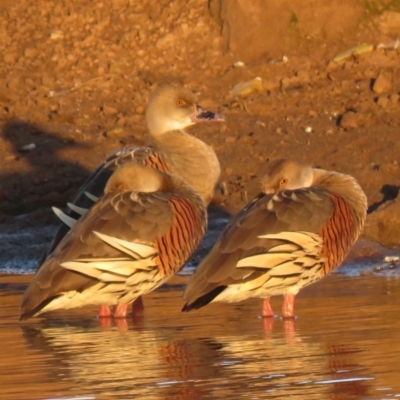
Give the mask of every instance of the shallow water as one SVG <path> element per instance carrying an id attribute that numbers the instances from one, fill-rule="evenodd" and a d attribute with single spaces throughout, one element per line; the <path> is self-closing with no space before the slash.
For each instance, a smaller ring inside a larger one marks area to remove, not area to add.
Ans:
<path id="1" fill-rule="evenodd" d="M 0 335 L 1 351 L 0 398 L 9 399 L 194 399 L 400 399 L 400 349 L 399 338 L 400 280 L 369 276 L 360 277 L 330 276 L 302 291 L 298 297 L 296 305 L 297 321 L 265 320 L 259 319 L 260 301 L 256 300 L 233 305 L 217 304 L 186 314 L 180 312 L 182 278 L 145 297 L 145 314 L 136 320 L 99 322 L 95 317 L 96 309 L 92 307 L 49 314 L 47 318 L 33 319 L 23 323 L 18 321 L 20 295 L 30 277 L 9 275 L 0 278 Z M 281 298 L 273 298 L 272 304 L 277 313 L 281 305 Z"/>

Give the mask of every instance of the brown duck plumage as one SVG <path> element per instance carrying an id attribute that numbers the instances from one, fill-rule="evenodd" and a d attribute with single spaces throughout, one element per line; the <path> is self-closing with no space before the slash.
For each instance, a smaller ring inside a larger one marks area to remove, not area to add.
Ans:
<path id="1" fill-rule="evenodd" d="M 69 210 L 65 213 L 57 209 L 53 209 L 63 222 L 60 226 L 40 264 L 43 265 L 44 260 L 55 248 L 78 218 L 86 212 L 103 192 L 105 184 L 112 173 L 126 163 L 132 161 L 164 171 L 179 175 L 201 195 L 207 206 L 211 200 L 220 175 L 220 166 L 216 155 L 212 148 L 200 140 L 186 133 L 184 129 L 191 125 L 205 122 L 224 121 L 225 117 L 220 114 L 211 112 L 198 105 L 196 96 L 188 89 L 171 85 L 166 85 L 158 88 L 152 95 L 146 110 L 146 122 L 150 137 L 153 143 L 152 147 L 127 147 L 118 151 L 105 160 L 87 180 L 79 190 L 72 202 L 68 204 Z M 106 307 L 101 307 L 99 316 L 110 316 L 110 310 Z M 115 310 L 114 315 L 121 316 L 126 315 L 126 310 L 119 311 Z"/>
<path id="2" fill-rule="evenodd" d="M 73 308 L 88 304 L 124 305 L 132 303 L 136 298 L 153 290 L 178 272 L 195 250 L 205 231 L 207 216 L 204 201 L 182 178 L 131 162 L 118 169 L 107 182 L 104 194 L 84 216 L 77 222 L 52 253 L 47 258 L 32 280 L 23 296 L 21 308 L 21 319 L 26 319 L 44 312 L 62 308 Z"/>
<path id="3" fill-rule="evenodd" d="M 270 296 L 285 295 L 282 311 L 283 317 L 293 317 L 294 297 L 301 288 L 320 279 L 339 266 L 358 237 L 366 219 L 367 200 L 365 195 L 355 179 L 348 175 L 312 168 L 290 160 L 280 159 L 270 162 L 262 179 L 263 192 L 259 195 L 235 216 L 223 231 L 214 247 L 200 265 L 189 282 L 184 294 L 185 302 L 184 311 L 199 308 L 213 301 L 235 302 L 254 297 L 264 298 L 263 316 L 274 315 L 268 301 Z"/>
<path id="4" fill-rule="evenodd" d="M 220 121 L 224 121 L 225 117 L 220 114 L 211 112 L 198 105 L 196 96 L 188 89 L 171 85 L 166 85 L 158 88 L 152 95 L 146 110 L 146 122 L 150 137 L 153 143 L 152 147 L 126 147 L 113 154 L 98 167 L 82 186 L 73 200 L 68 206 L 78 213 L 67 211 L 67 217 L 59 210 L 55 209 L 56 213 L 64 223 L 59 229 L 47 251 L 46 256 L 51 253 L 78 217 L 93 205 L 93 199 L 102 195 L 106 183 L 112 172 L 126 163 L 132 161 L 180 176 L 201 195 L 207 206 L 213 198 L 214 191 L 220 176 L 220 166 L 216 155 L 212 148 L 200 140 L 185 132 L 185 128 L 198 123 Z"/>

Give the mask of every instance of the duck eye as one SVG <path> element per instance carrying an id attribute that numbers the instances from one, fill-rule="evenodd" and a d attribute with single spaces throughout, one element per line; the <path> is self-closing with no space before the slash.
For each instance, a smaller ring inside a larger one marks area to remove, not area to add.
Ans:
<path id="1" fill-rule="evenodd" d="M 186 105 L 186 102 L 184 100 L 180 99 L 179 98 L 176 102 L 176 105 L 180 107 L 182 107 Z"/>
<path id="2" fill-rule="evenodd" d="M 288 179 L 286 178 L 282 178 L 279 183 L 280 186 L 286 185 L 288 181 Z"/>
<path id="3" fill-rule="evenodd" d="M 119 184 L 117 188 L 119 191 L 123 191 L 127 190 L 127 189 L 126 185 L 121 183 L 122 184 Z"/>

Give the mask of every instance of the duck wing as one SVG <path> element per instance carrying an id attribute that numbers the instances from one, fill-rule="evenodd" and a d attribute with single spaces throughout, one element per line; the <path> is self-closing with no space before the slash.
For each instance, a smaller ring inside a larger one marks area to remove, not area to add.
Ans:
<path id="1" fill-rule="evenodd" d="M 214 247 L 200 265 L 187 285 L 184 296 L 186 302 L 185 311 L 205 305 L 227 290 L 230 286 L 236 285 L 238 300 L 240 300 L 240 291 L 245 292 L 247 297 L 252 297 L 251 293 L 263 288 L 263 293 L 274 290 L 281 290 L 291 285 L 306 286 L 340 264 L 356 239 L 357 229 L 353 211 L 343 198 L 319 186 L 280 192 L 274 195 L 260 194 L 233 218 L 221 234 Z"/>

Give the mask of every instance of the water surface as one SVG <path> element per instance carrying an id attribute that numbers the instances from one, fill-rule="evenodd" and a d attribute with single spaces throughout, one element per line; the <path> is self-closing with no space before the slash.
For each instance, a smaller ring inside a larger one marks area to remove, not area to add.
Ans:
<path id="1" fill-rule="evenodd" d="M 372 276 L 352 277 L 333 275 L 302 291 L 296 302 L 297 321 L 283 321 L 278 318 L 264 320 L 258 317 L 261 305 L 258 299 L 236 304 L 213 304 L 201 310 L 181 314 L 181 279 L 145 297 L 145 312 L 143 317 L 116 322 L 112 320 L 100 321 L 95 317 L 96 309 L 92 307 L 48 314 L 47 318 L 36 318 L 23 323 L 18 321 L 20 296 L 29 277 L 7 275 L 0 278 L 0 336 L 1 350 L 0 399 L 7 399 L 212 399 L 400 399 L 400 318 L 400 280 Z M 272 304 L 276 312 L 280 312 L 281 298 L 273 298 Z"/>

